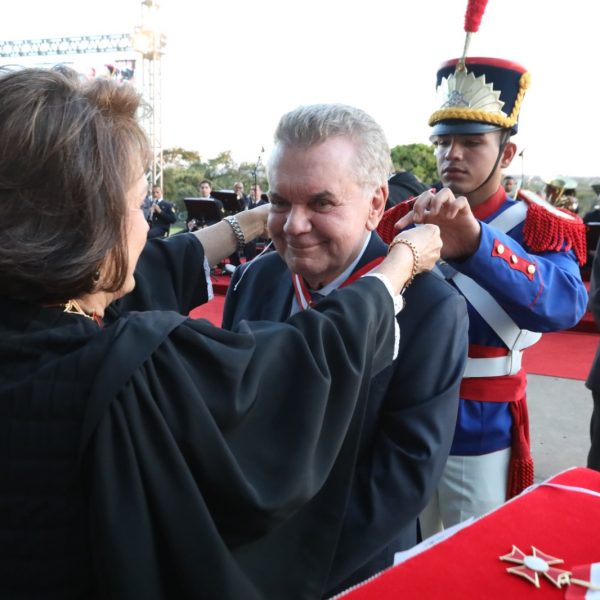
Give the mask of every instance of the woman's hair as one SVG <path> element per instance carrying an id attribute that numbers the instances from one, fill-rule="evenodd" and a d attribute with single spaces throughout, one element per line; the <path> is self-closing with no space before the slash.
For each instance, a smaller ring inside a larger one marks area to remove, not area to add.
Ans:
<path id="1" fill-rule="evenodd" d="M 150 157 L 147 137 L 135 118 L 141 99 L 132 86 L 105 79 L 85 80 L 69 68 L 59 67 L 52 69 L 25 69 L 11 72 L 0 70 L 0 252 L 0 296 L 40 303 L 60 303 L 97 290 L 116 291 L 124 284 L 128 264 L 126 221 L 127 211 L 126 194 L 139 178 Z"/>
<path id="2" fill-rule="evenodd" d="M 280 120 L 274 136 L 275 147 L 281 146 L 290 146 L 311 147 L 322 143 L 331 138 L 338 137 L 349 137 L 356 146 L 355 182 L 361 185 L 376 186 L 385 185 L 392 171 L 392 164 L 390 150 L 383 130 L 372 117 L 360 109 L 342 104 L 314 104 L 300 107 L 284 115 Z M 272 168 L 273 160 L 271 160 L 268 168 Z M 272 158 L 278 154 L 273 152 Z"/>

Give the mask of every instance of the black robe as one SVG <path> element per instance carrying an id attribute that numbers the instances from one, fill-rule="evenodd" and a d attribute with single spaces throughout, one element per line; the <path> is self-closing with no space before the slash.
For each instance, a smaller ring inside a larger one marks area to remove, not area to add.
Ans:
<path id="1" fill-rule="evenodd" d="M 390 298 L 380 282 L 368 277 L 331 298 L 325 310 L 310 310 L 283 323 L 241 324 L 237 334 L 166 311 L 128 312 L 137 301 L 138 306 L 178 304 L 178 309 L 204 295 L 201 246 L 188 235 L 150 242 L 139 267 L 137 292 L 110 309 L 104 329 L 81 316 L 4 300 L 0 302 L 0 426 L 6 434 L 0 448 L 2 471 L 0 530 L 9 532 L 0 555 L 0 597 L 89 598 L 199 599 L 318 598 L 323 593 L 349 490 L 370 378 L 391 362 L 393 313 Z M 47 511 L 48 503 L 57 503 L 55 510 Z"/>

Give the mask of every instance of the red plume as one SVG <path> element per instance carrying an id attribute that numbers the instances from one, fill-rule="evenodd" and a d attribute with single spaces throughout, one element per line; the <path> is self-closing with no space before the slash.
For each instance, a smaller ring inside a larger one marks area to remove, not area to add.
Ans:
<path id="1" fill-rule="evenodd" d="M 464 28 L 467 33 L 474 33 L 478 31 L 487 3 L 487 0 L 468 0 L 467 10 L 465 16 L 465 23 Z"/>

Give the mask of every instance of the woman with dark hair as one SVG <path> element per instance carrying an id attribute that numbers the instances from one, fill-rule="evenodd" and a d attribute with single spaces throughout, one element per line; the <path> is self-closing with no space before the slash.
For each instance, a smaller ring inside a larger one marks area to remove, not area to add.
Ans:
<path id="1" fill-rule="evenodd" d="M 391 298 L 415 272 L 432 267 L 441 246 L 438 229 L 429 225 L 404 235 L 404 241 L 393 244 L 376 277 L 365 277 L 320 305 L 283 323 L 243 323 L 234 334 L 182 316 L 210 297 L 208 266 L 230 254 L 240 243 L 264 233 L 268 205 L 200 231 L 146 242 L 147 226 L 141 207 L 148 187 L 144 172 L 150 154 L 147 139 L 134 117 L 140 100 L 133 88 L 105 80 L 83 81 L 66 70 L 29 69 L 0 74 L 0 412 L 0 598 L 165 598 L 318 598 L 322 592 L 346 499 L 369 379 L 392 360 L 394 322 Z"/>

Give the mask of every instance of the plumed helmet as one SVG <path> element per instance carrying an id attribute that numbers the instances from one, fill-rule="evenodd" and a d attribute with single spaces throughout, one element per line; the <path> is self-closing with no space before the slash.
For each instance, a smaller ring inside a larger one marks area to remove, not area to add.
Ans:
<path id="1" fill-rule="evenodd" d="M 512 135 L 517 133 L 519 112 L 526 91 L 529 86 L 530 76 L 526 69 L 517 63 L 497 58 L 468 57 L 463 59 L 453 59 L 443 63 L 437 73 L 438 108 L 431 116 L 429 120 L 433 135 L 470 134 L 483 133 L 500 129 L 509 129 Z"/>

